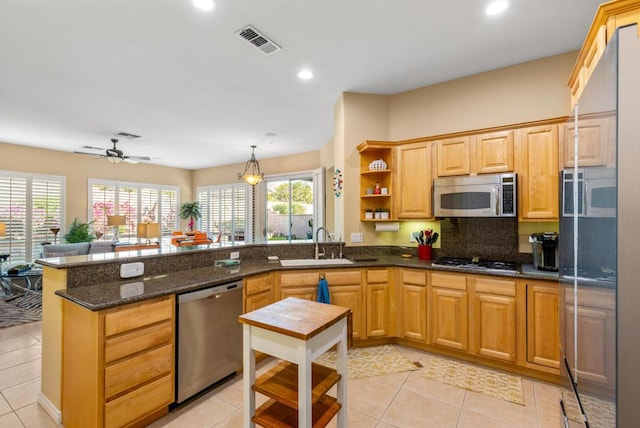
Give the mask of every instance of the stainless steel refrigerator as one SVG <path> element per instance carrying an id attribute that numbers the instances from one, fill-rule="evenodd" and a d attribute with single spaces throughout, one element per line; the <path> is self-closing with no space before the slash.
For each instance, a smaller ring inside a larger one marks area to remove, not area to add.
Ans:
<path id="1" fill-rule="evenodd" d="M 640 41 L 637 25 L 617 29 L 579 99 L 567 128 L 575 137 L 576 165 L 562 171 L 560 205 L 560 334 L 563 383 L 561 409 L 565 426 L 599 428 L 640 426 L 640 228 L 640 65 Z"/>

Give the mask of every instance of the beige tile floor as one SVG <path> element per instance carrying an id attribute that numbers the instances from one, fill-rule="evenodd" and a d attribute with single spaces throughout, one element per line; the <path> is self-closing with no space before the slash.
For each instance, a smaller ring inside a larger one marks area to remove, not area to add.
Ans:
<path id="1" fill-rule="evenodd" d="M 529 379 L 523 379 L 526 406 L 522 406 L 421 378 L 420 371 L 416 371 L 371 378 L 348 381 L 348 426 L 353 428 L 366 427 L 388 428 L 395 427 L 415 428 L 419 427 L 498 428 L 556 428 L 560 427 L 559 410 L 559 389 L 555 386 Z M 37 404 L 37 396 L 40 389 L 41 327 L 40 322 L 0 329 L 0 428 L 28 428 L 53 427 L 57 426 Z M 241 377 L 236 377 L 152 424 L 152 428 L 171 427 L 236 428 L 242 426 L 242 386 Z M 420 361 L 424 353 L 407 348 L 397 347 L 412 361 Z M 259 365 L 259 370 L 266 370 L 272 362 L 268 360 Z M 335 420 L 328 426 L 336 427 Z"/>

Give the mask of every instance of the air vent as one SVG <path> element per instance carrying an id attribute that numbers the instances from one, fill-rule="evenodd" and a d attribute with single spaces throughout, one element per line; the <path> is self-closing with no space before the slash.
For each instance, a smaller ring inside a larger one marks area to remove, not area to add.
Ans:
<path id="1" fill-rule="evenodd" d="M 119 132 L 115 134 L 115 136 L 123 139 L 132 140 L 136 139 L 141 138 L 141 136 L 129 133 L 123 132 Z"/>
<path id="2" fill-rule="evenodd" d="M 270 55 L 282 49 L 276 44 L 258 31 L 258 30 L 251 26 L 246 26 L 235 33 L 241 38 L 254 46 L 259 50 L 265 55 Z"/>

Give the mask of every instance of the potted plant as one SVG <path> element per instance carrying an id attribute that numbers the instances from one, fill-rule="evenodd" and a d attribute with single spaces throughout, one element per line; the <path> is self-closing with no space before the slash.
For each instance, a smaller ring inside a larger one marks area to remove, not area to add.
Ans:
<path id="1" fill-rule="evenodd" d="M 64 237 L 67 243 L 90 242 L 94 239 L 94 235 L 90 232 L 90 223 L 80 222 L 76 216 L 70 226 L 68 233 L 64 235 Z"/>
<path id="2" fill-rule="evenodd" d="M 382 212 L 382 208 L 376 208 L 374 214 L 374 218 L 377 219 L 381 219 Z"/>
<path id="3" fill-rule="evenodd" d="M 200 219 L 202 215 L 200 209 L 199 202 L 195 201 L 196 202 L 186 202 L 182 204 L 180 210 L 179 215 L 182 220 L 190 219 L 188 224 L 190 232 L 192 231 L 196 220 Z"/>
<path id="4" fill-rule="evenodd" d="M 388 208 L 381 208 L 380 211 L 380 219 L 387 220 L 385 219 L 389 219 L 390 213 L 390 209 Z"/>
<path id="5" fill-rule="evenodd" d="M 365 208 L 365 219 L 373 219 L 373 210 L 370 208 Z"/>

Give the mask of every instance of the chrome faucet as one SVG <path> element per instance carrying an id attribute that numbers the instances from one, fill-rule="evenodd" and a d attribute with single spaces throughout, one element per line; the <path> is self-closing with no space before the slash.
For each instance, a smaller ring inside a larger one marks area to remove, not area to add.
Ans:
<path id="1" fill-rule="evenodd" d="M 318 233 L 322 230 L 324 231 L 325 235 L 325 240 L 328 233 L 330 234 L 328 230 L 324 227 L 320 227 L 316 230 L 315 239 L 315 259 L 318 260 L 321 255 L 323 256 L 325 255 L 324 251 L 324 249 L 322 253 L 319 252 L 318 241 Z"/>

